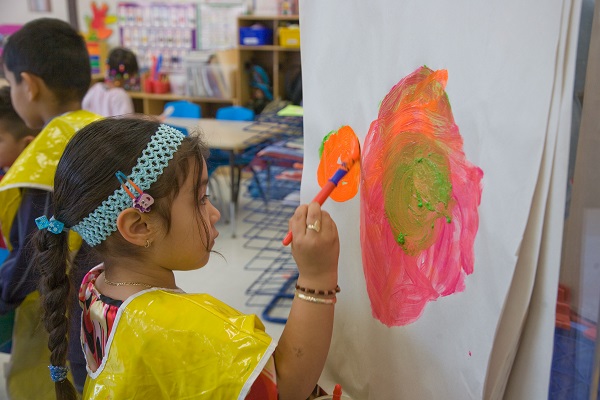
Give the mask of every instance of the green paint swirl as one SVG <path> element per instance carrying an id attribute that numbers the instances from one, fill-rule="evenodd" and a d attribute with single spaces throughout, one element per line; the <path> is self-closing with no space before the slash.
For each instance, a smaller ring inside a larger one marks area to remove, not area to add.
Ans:
<path id="1" fill-rule="evenodd" d="M 327 142 L 331 135 L 336 133 L 338 131 L 332 130 L 324 137 L 320 145 L 319 150 L 319 158 L 322 158 L 325 145 L 326 141 Z"/>
<path id="2" fill-rule="evenodd" d="M 385 213 L 397 242 L 407 254 L 413 255 L 431 246 L 435 237 L 433 233 L 436 219 L 443 218 L 446 222 L 451 223 L 452 191 L 452 185 L 450 179 L 450 169 L 446 152 L 433 140 L 424 135 L 409 132 L 397 136 L 393 139 L 392 148 L 398 150 L 389 152 L 383 161 L 383 189 Z"/>

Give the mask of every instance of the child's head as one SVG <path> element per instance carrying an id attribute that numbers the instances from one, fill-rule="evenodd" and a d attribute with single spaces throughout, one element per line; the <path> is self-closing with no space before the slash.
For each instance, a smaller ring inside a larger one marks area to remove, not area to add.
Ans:
<path id="1" fill-rule="evenodd" d="M 125 118 L 121 119 L 107 118 L 92 123 L 81 129 L 68 144 L 58 165 L 54 182 L 54 219 L 80 234 L 99 254 L 106 268 L 126 268 L 129 262 L 156 265 L 173 270 L 187 270 L 201 267 L 206 264 L 217 233 L 214 225 L 221 216 L 208 200 L 206 194 L 208 178 L 205 160 L 207 149 L 198 137 L 185 137 L 179 132 L 153 120 Z M 50 332 L 49 347 L 52 352 L 52 365 L 64 365 L 67 350 L 63 344 L 68 320 L 62 317 L 66 310 L 68 286 L 66 261 L 69 253 L 66 232 L 54 234 L 44 228 L 36 235 L 37 253 L 36 262 L 41 272 L 40 288 L 45 315 L 46 329 Z M 132 206 L 132 201 L 121 182 L 137 197 L 141 191 L 155 200 L 148 213 Z M 124 175 L 116 176 L 120 170 Z"/>
<path id="2" fill-rule="evenodd" d="M 80 103 L 89 88 L 91 80 L 91 69 L 86 45 L 82 36 L 66 22 L 57 19 L 43 18 L 29 22 L 9 37 L 4 47 L 3 54 L 4 71 L 11 88 L 14 107 L 29 127 L 40 128 L 44 125 L 44 110 L 37 102 L 43 101 L 51 103 L 56 108 L 69 103 Z"/>
<path id="3" fill-rule="evenodd" d="M 8 86 L 0 87 L 0 168 L 10 167 L 24 149 L 35 137 L 39 131 L 28 128 L 13 108 L 10 95 L 10 89 Z"/>
<path id="4" fill-rule="evenodd" d="M 205 252 L 210 251 L 215 234 L 212 217 L 219 217 L 218 212 L 207 200 L 206 192 L 208 181 L 205 158 L 207 149 L 198 136 L 185 137 L 178 131 L 151 119 L 131 118 L 107 118 L 90 124 L 79 131 L 68 144 L 58 165 L 54 181 L 54 217 L 77 232 L 110 264 L 112 259 L 149 257 L 149 251 L 145 249 L 146 239 L 155 247 L 159 246 L 180 228 L 173 214 L 191 205 L 189 218 L 198 222 L 200 246 Z M 153 198 L 154 202 L 149 212 L 141 211 L 132 207 L 133 201 L 124 189 L 129 188 L 134 195 L 139 196 L 138 188 Z M 134 220 L 146 224 L 141 241 L 126 229 L 135 228 L 128 225 L 130 217 Z M 109 196 L 116 196 L 123 195 L 123 203 L 106 206 Z M 122 185 L 123 180 L 115 174 L 120 171 L 137 186 Z M 190 269 L 195 266 L 181 266 L 172 261 L 170 269 Z M 191 202 L 178 205 L 180 197 Z M 190 192 L 181 192 L 184 187 Z M 195 267 L 203 266 L 197 263 Z"/>
<path id="5" fill-rule="evenodd" d="M 122 87 L 128 90 L 133 89 L 138 85 L 138 76 L 139 70 L 137 60 L 135 54 L 129 49 L 121 47 L 116 47 L 110 51 L 107 61 L 106 81 L 111 82 L 118 87 Z"/>

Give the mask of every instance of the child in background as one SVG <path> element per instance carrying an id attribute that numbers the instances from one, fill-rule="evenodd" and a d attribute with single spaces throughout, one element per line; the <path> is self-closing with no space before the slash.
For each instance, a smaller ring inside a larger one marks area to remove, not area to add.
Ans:
<path id="1" fill-rule="evenodd" d="M 83 99 L 82 108 L 93 112 L 103 116 L 114 116 L 133 113 L 134 109 L 133 102 L 125 90 L 139 90 L 138 63 L 134 53 L 127 48 L 118 47 L 111 50 L 108 56 L 106 76 L 104 82 L 97 83 L 91 87 Z"/>
<path id="2" fill-rule="evenodd" d="M 5 173 L 21 153 L 40 131 L 28 128 L 13 108 L 10 95 L 10 87 L 4 86 L 0 88 L 0 181 Z M 0 231 L 0 248 L 6 248 L 1 229 Z M 4 259 L 3 255 L 0 255 L 0 262 Z"/>
<path id="3" fill-rule="evenodd" d="M 20 155 L 0 182 L 0 223 L 3 231 L 10 239 L 9 245 L 11 252 L 0 268 L 0 315 L 16 309 L 14 336 L 10 368 L 7 372 L 7 388 L 10 398 L 17 399 L 33 398 L 38 399 L 55 398 L 54 386 L 48 383 L 47 374 L 48 336 L 40 326 L 40 308 L 39 294 L 36 289 L 40 274 L 32 260 L 31 233 L 36 230 L 35 218 L 42 212 L 53 214 L 52 191 L 56 167 L 66 145 L 76 131 L 90 122 L 102 117 L 81 109 L 81 101 L 90 85 L 91 73 L 87 49 L 83 38 L 66 21 L 44 18 L 29 22 L 10 36 L 4 46 L 3 57 L 4 74 L 10 85 L 13 106 L 28 127 L 42 130 Z M 53 333 L 61 337 L 65 354 L 69 350 L 69 358 L 76 385 L 82 389 L 86 374 L 85 361 L 78 346 L 67 349 L 65 339 L 67 330 Z M 78 330 L 80 315 L 75 309 L 71 318 L 74 335 Z M 74 255 L 82 241 L 72 234 L 71 249 Z M 83 276 L 74 269 L 70 276 L 78 287 Z M 86 256 L 84 247 L 77 254 L 74 264 Z M 76 304 L 76 295 L 70 299 Z"/>
<path id="4" fill-rule="evenodd" d="M 293 236 L 292 253 L 299 269 L 298 285 L 286 326 L 278 345 L 267 335 L 261 322 L 253 315 L 243 315 L 208 294 L 187 294 L 177 287 L 173 271 L 198 269 L 206 265 L 218 234 L 215 225 L 221 216 L 206 196 L 208 177 L 206 163 L 208 150 L 197 135 L 185 136 L 179 131 L 153 120 L 118 118 L 108 118 L 93 123 L 80 130 L 67 146 L 55 176 L 54 213 L 40 218 L 40 231 L 35 236 L 38 263 L 43 271 L 40 286 L 43 295 L 47 329 L 52 332 L 65 332 L 67 320 L 62 315 L 67 289 L 67 231 L 77 231 L 98 253 L 103 262 L 91 270 L 85 278 L 79 293 L 83 314 L 81 336 L 89 373 L 83 399 L 169 398 L 174 399 L 306 399 L 316 385 L 328 353 L 332 333 L 337 287 L 339 244 L 336 226 L 330 216 L 316 203 L 299 206 L 289 223 Z M 59 382 L 65 376 L 64 353 L 58 342 L 51 342 L 53 377 Z M 62 391 L 71 385 L 67 381 L 56 385 Z M 60 399 L 75 399 L 72 393 Z"/>
<path id="5" fill-rule="evenodd" d="M 40 130 L 28 128 L 16 112 L 12 105 L 10 94 L 10 87 L 6 86 L 0 88 L 0 167 L 3 175 L 27 146 L 36 136 Z"/>

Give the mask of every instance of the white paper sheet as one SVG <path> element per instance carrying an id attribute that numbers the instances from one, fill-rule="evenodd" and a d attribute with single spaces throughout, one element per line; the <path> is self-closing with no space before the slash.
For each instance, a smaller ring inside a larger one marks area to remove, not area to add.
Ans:
<path id="1" fill-rule="evenodd" d="M 550 184 L 548 189 L 539 256 L 534 286 L 523 331 L 504 397 L 510 399 L 547 398 L 550 384 L 550 374 L 553 352 L 557 291 L 559 276 L 565 209 L 566 189 L 572 109 L 572 96 L 573 92 L 581 0 L 564 2 L 561 26 L 561 34 L 556 57 L 556 70 L 550 121 L 548 129 L 548 136 L 555 135 L 555 147 L 545 152 L 552 157 Z"/>
<path id="2" fill-rule="evenodd" d="M 377 117 L 378 105 L 394 84 L 421 65 L 436 69 L 447 69 L 449 74 L 446 90 L 463 139 L 467 158 L 484 171 L 479 231 L 475 243 L 475 272 L 466 278 L 466 290 L 429 303 L 419 320 L 404 327 L 387 327 L 372 317 L 361 262 L 359 231 L 359 197 L 345 203 L 327 202 L 324 207 L 336 220 L 341 239 L 340 276 L 341 293 L 338 298 L 333 341 L 321 384 L 331 390 L 333 383 L 341 383 L 345 392 L 354 399 L 374 399 L 483 398 L 485 381 L 495 336 L 520 254 L 532 250 L 521 248 L 537 182 L 543 178 L 547 190 L 550 171 L 540 176 L 540 166 L 547 137 L 554 83 L 563 84 L 556 76 L 556 62 L 564 0 L 544 2 L 511 0 L 499 3 L 464 1 L 447 2 L 330 0 L 326 2 L 307 0 L 300 4 L 304 102 L 305 159 L 301 199 L 308 202 L 317 191 L 318 148 L 324 135 L 344 124 L 350 124 L 363 142 L 370 123 Z M 542 223 L 534 231 L 534 242 L 539 245 L 532 255 L 533 264 L 522 292 L 531 293 L 537 260 Z M 554 148 L 557 134 L 555 129 L 549 148 Z"/>
<path id="3" fill-rule="evenodd" d="M 208 4 L 200 4 L 199 8 L 200 12 L 200 49 L 207 50 L 227 49 L 235 47 L 238 35 L 237 30 L 237 17 L 247 12 L 247 6 L 244 4 L 236 5 Z"/>

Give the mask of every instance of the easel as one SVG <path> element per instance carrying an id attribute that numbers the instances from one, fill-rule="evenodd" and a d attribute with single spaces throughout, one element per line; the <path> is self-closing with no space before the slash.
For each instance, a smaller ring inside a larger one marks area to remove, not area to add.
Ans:
<path id="1" fill-rule="evenodd" d="M 572 288 L 574 293 L 572 307 L 576 307 L 582 301 L 579 293 L 581 272 L 582 251 L 584 212 L 585 208 L 600 208 L 600 188 L 597 184 L 598 180 L 597 169 L 598 164 L 597 155 L 600 151 L 600 122 L 597 110 L 600 109 L 600 77 L 597 73 L 600 69 L 600 18 L 597 13 L 600 8 L 600 0 L 596 0 L 588 57 L 584 98 L 577 150 L 572 197 L 569 212 L 569 216 L 566 222 L 563 250 L 563 259 L 561 275 L 562 281 Z M 589 400 L 596 400 L 598 396 L 598 387 L 600 375 L 600 337 L 596 337 L 595 356 L 590 385 Z"/>

